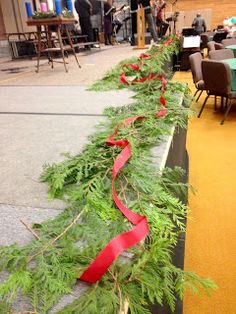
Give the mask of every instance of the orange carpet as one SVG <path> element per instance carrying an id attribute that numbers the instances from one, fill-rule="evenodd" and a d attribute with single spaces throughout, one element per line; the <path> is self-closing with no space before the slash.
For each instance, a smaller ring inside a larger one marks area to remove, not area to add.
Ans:
<path id="1" fill-rule="evenodd" d="M 185 254 L 185 271 L 194 271 L 204 277 L 212 278 L 219 287 L 219 289 L 213 292 L 213 296 L 209 298 L 203 294 L 197 295 L 193 295 L 187 290 L 184 300 L 184 314 L 236 314 L 236 105 L 223 126 L 219 124 L 223 114 L 218 110 L 214 113 L 213 100 L 209 100 L 202 114 L 201 118 L 194 117 L 189 120 L 187 145 L 190 161 L 189 183 L 197 189 L 196 195 L 189 193 L 189 201 L 190 213 L 188 218 Z M 191 72 L 177 72 L 174 77 L 175 80 L 188 82 L 191 89 L 195 91 L 192 82 Z M 197 104 L 192 104 L 197 113 L 205 97 L 205 92 Z"/>

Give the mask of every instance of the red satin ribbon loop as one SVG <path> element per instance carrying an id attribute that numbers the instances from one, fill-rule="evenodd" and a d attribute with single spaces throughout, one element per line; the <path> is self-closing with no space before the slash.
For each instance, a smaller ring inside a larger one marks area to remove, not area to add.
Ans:
<path id="1" fill-rule="evenodd" d="M 129 85 L 129 83 L 126 79 L 125 76 L 126 78 L 124 71 L 120 76 L 120 81 L 125 84 L 128 85 Z"/>
<path id="2" fill-rule="evenodd" d="M 167 112 L 166 108 L 163 108 L 157 113 L 156 117 L 161 117 L 165 116 Z"/>
<path id="3" fill-rule="evenodd" d="M 141 69 L 140 68 L 137 64 L 124 64 L 123 63 L 122 68 L 126 67 L 130 67 L 132 69 L 137 71 Z"/>
<path id="4" fill-rule="evenodd" d="M 168 39 L 164 42 L 164 46 L 168 46 L 172 44 L 173 43 L 173 39 L 171 38 Z"/>
<path id="5" fill-rule="evenodd" d="M 147 53 L 141 53 L 139 57 L 141 59 L 151 59 L 151 56 L 146 54 Z"/>
<path id="6" fill-rule="evenodd" d="M 166 102 L 163 96 L 160 96 L 159 100 L 161 104 L 161 105 L 165 107 L 166 106 Z"/>

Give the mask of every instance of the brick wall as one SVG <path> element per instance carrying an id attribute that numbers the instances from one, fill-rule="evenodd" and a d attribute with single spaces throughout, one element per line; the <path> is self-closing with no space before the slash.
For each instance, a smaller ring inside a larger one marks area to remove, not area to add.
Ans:
<path id="1" fill-rule="evenodd" d="M 193 0 L 178 0 L 174 9 L 176 11 L 185 11 L 186 14 L 188 12 L 186 11 L 210 9 L 212 10 L 212 29 L 217 27 L 215 26 L 220 25 L 221 25 L 225 17 L 227 17 L 236 16 L 236 1 L 234 0 Z M 171 2 L 167 1 L 168 5 L 166 9 L 166 10 L 170 12 L 171 6 L 169 3 Z"/>

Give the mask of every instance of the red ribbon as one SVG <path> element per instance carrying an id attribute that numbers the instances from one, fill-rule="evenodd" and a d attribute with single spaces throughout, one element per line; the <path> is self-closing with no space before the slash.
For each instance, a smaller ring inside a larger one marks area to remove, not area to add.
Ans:
<path id="1" fill-rule="evenodd" d="M 141 53 L 139 57 L 141 59 L 151 59 L 151 56 L 146 54 L 147 53 Z"/>
<path id="2" fill-rule="evenodd" d="M 124 64 L 123 63 L 122 68 L 126 67 L 130 67 L 132 69 L 136 71 L 139 71 L 140 69 L 140 67 L 136 64 Z M 129 83 L 126 79 L 126 76 L 124 72 L 120 75 L 120 81 L 126 85 L 129 85 Z"/>
<path id="3" fill-rule="evenodd" d="M 126 67 L 130 67 L 132 69 L 137 71 L 141 69 L 140 68 L 137 64 L 124 64 L 123 63 L 122 68 Z"/>
<path id="4" fill-rule="evenodd" d="M 113 140 L 118 131 L 117 128 L 107 141 L 108 146 L 114 145 L 124 148 L 117 157 L 114 163 L 112 171 L 112 190 L 113 198 L 117 206 L 123 214 L 131 223 L 135 225 L 133 229 L 127 232 L 121 234 L 113 238 L 99 254 L 82 275 L 80 279 L 88 282 L 93 283 L 97 282 L 104 274 L 110 266 L 115 259 L 125 250 L 137 244 L 145 238 L 149 233 L 149 229 L 147 219 L 146 217 L 135 213 L 128 209 L 119 199 L 116 192 L 115 185 L 115 180 L 120 170 L 125 164 L 131 156 L 131 150 L 130 145 L 128 141 L 123 139 L 121 140 Z M 139 119 L 143 119 L 143 116 L 134 116 L 136 117 L 131 117 L 126 120 L 124 125 L 126 126 L 130 124 Z"/>
<path id="5" fill-rule="evenodd" d="M 149 228 L 147 218 L 131 211 L 124 205 L 118 197 L 115 186 L 115 180 L 119 172 L 130 158 L 132 154 L 129 142 L 125 139 L 115 140 L 115 137 L 119 130 L 118 126 L 107 140 L 107 145 L 122 147 L 122 150 L 115 160 L 112 170 L 112 193 L 115 204 L 123 214 L 134 226 L 130 231 L 118 235 L 111 240 L 102 250 L 81 276 L 80 279 L 90 283 L 96 283 L 102 277 L 113 262 L 121 253 L 137 244 L 144 239 L 149 233 Z M 166 102 L 162 94 L 159 99 L 162 106 L 162 108 L 156 115 L 156 117 L 163 117 L 166 113 Z M 144 116 L 134 116 L 126 119 L 123 125 L 124 127 L 133 123 L 137 120 L 141 120 L 145 118 Z M 145 79 L 158 78 L 162 80 L 162 92 L 163 94 L 167 82 L 162 76 L 151 74 Z M 125 74 L 123 77 L 125 81 Z"/>
<path id="6" fill-rule="evenodd" d="M 173 43 L 173 39 L 171 38 L 168 39 L 164 42 L 164 46 L 168 46 L 172 44 Z"/>
<path id="7" fill-rule="evenodd" d="M 147 80 L 157 78 L 161 80 L 162 80 L 162 85 L 164 85 L 164 88 L 167 82 L 164 78 L 163 76 L 155 74 L 151 74 L 147 76 L 139 79 L 134 82 L 136 82 L 140 83 L 141 81 L 141 83 L 146 81 Z"/>
<path id="8" fill-rule="evenodd" d="M 156 115 L 156 117 L 161 117 L 165 116 L 167 111 L 165 107 L 163 107 Z"/>
<path id="9" fill-rule="evenodd" d="M 129 83 L 126 79 L 125 73 L 123 72 L 120 76 L 120 81 L 123 83 L 127 85 L 129 85 Z"/>
<path id="10" fill-rule="evenodd" d="M 167 83 L 166 79 L 163 76 L 155 74 L 151 74 L 145 77 L 143 77 L 137 80 L 133 81 L 133 83 L 142 83 L 146 81 L 147 80 L 157 78 L 161 80 L 162 82 L 162 92 L 164 92 L 165 87 Z M 129 82 L 126 80 L 126 76 L 124 72 L 120 75 L 120 79 L 122 83 L 129 85 Z"/>

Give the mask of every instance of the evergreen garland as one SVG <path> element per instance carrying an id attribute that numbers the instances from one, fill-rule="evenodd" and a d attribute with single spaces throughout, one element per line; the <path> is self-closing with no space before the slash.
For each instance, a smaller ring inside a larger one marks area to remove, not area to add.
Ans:
<path id="1" fill-rule="evenodd" d="M 66 8 L 64 8 L 60 16 L 57 15 L 55 11 L 50 11 L 50 10 L 45 12 L 37 11 L 36 10 L 32 16 L 32 19 L 48 19 L 61 17 L 66 18 L 74 18 L 74 17 L 73 13 Z"/>
<path id="2" fill-rule="evenodd" d="M 178 100 L 185 94 L 185 102 L 189 103 L 190 97 L 186 85 L 169 81 L 166 87 L 165 96 L 168 111 L 165 117 L 157 119 L 155 115 L 161 108 L 159 101 L 161 84 L 160 80 L 150 80 L 140 84 L 131 84 L 127 86 L 136 92 L 134 104 L 117 108 L 106 108 L 107 120 L 99 125 L 96 133 L 90 137 L 90 144 L 86 145 L 82 153 L 76 156 L 67 155 L 66 160 L 60 163 L 46 166 L 42 175 L 42 181 L 49 183 L 49 197 L 54 198 L 63 198 L 69 206 L 55 218 L 33 226 L 40 238 L 21 248 L 16 244 L 0 248 L 0 271 L 7 271 L 6 279 L 0 286 L 0 313 L 12 313 L 11 305 L 16 298 L 23 294 L 28 296 L 31 304 L 28 311 L 39 314 L 46 314 L 60 299 L 65 294 L 70 293 L 77 279 L 102 249 L 114 236 L 130 229 L 130 225 L 114 204 L 111 192 L 111 171 L 115 157 L 120 153 L 120 148 L 107 146 L 105 142 L 116 126 L 130 116 L 143 115 L 147 118 L 119 130 L 119 137 L 128 139 L 132 148 L 132 157 L 120 173 L 116 181 L 116 188 L 120 198 L 131 210 L 147 217 L 151 234 L 144 242 L 137 245 L 117 259 L 97 284 L 89 285 L 86 291 L 75 301 L 57 313 L 62 314 L 94 314 L 102 313 L 111 314 L 120 313 L 128 302 L 131 314 L 141 314 L 150 313 L 148 305 L 152 303 L 167 304 L 174 311 L 176 297 L 182 298 L 185 286 L 189 287 L 195 292 L 200 286 L 207 291 L 217 286 L 210 280 L 201 278 L 190 272 L 185 272 L 172 264 L 172 253 L 180 234 L 185 232 L 186 207 L 179 198 L 181 192 L 186 193 L 187 186 L 180 183 L 183 169 L 165 169 L 162 174 L 154 167 L 150 150 L 153 146 L 158 145 L 161 136 L 170 134 L 172 126 L 186 127 L 189 109 L 182 106 Z M 176 50 L 178 45 L 177 39 L 173 38 L 174 42 L 169 46 L 164 43 L 159 47 L 154 47 L 147 53 L 151 58 L 126 60 L 118 65 L 101 81 L 94 84 L 91 89 L 97 90 L 123 87 L 118 77 L 125 71 L 127 76 L 143 77 L 151 73 L 163 73 L 162 67 Z M 127 63 L 142 64 L 142 71 L 138 72 L 122 65 Z"/>

